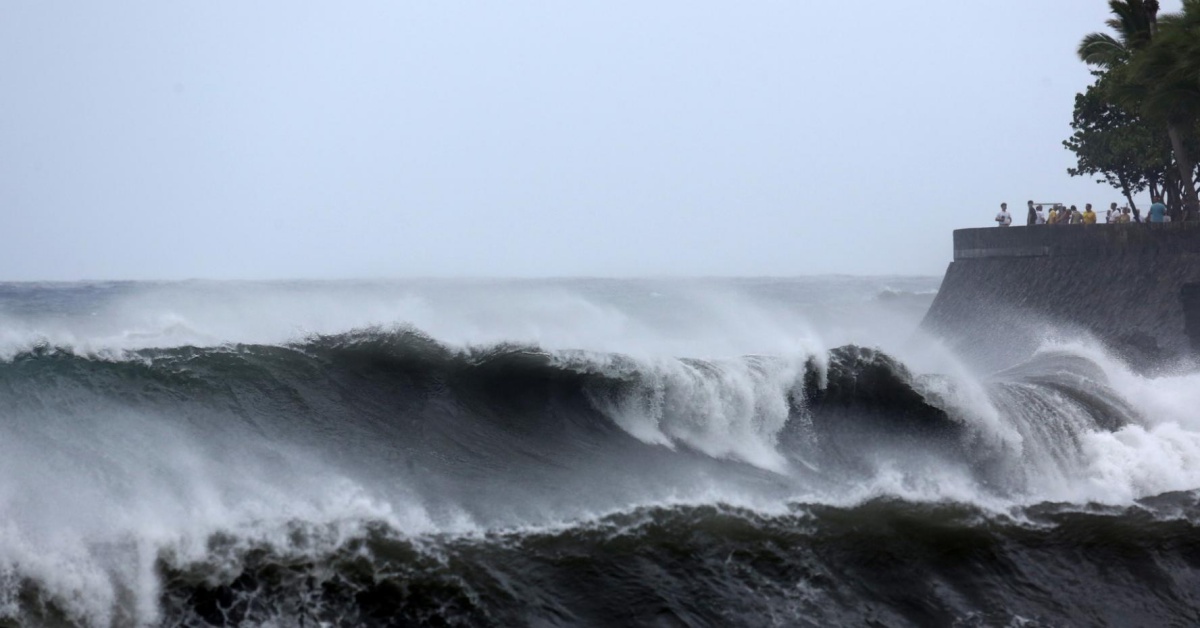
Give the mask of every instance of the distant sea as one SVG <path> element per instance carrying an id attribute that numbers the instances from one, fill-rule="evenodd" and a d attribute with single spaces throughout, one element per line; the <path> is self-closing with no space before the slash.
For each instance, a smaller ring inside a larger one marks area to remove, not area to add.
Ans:
<path id="1" fill-rule="evenodd" d="M 1057 337 L 999 372 L 982 372 L 918 326 L 938 287 L 939 277 L 832 277 L 787 278 L 36 283 L 0 283 L 0 626 L 1156 626 L 1200 624 L 1200 373 L 1139 374 L 1085 338 Z"/>

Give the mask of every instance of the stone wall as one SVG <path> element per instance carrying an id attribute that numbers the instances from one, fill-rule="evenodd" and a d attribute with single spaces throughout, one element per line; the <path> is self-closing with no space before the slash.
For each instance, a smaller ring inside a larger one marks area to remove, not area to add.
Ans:
<path id="1" fill-rule="evenodd" d="M 1146 364 L 1162 363 L 1190 355 L 1200 344 L 1200 223 L 1170 223 L 1166 224 L 1078 225 L 967 229 L 954 231 L 954 260 L 948 268 L 940 289 L 922 325 L 940 335 L 962 353 L 1002 357 L 1022 353 L 1048 336 L 1067 331 L 1086 331 L 1135 363 Z"/>

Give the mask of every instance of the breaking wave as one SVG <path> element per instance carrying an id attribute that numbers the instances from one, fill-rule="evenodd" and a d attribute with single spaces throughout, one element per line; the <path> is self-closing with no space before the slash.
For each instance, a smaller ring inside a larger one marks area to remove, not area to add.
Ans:
<path id="1" fill-rule="evenodd" d="M 986 376 L 911 352 L 848 344 L 718 358 L 559 347 L 534 341 L 450 343 L 411 327 L 363 327 L 353 331 L 266 342 L 120 344 L 14 340 L 0 367 L 0 621 L 18 625 L 815 625 L 1169 624 L 1189 621 L 1197 600 L 1195 528 L 1200 469 L 1200 374 L 1143 377 L 1087 341 L 1047 345 L 1020 364 Z"/>

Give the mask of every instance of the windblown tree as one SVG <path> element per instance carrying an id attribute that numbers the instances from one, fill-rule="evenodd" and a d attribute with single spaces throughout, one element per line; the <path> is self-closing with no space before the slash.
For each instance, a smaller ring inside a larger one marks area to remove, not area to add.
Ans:
<path id="1" fill-rule="evenodd" d="M 1159 2 L 1152 0 L 1110 0 L 1109 4 L 1113 17 L 1106 22 L 1115 34 L 1095 33 L 1088 35 L 1081 41 L 1078 52 L 1082 61 L 1099 69 L 1098 94 L 1110 106 L 1124 110 L 1149 128 L 1162 128 L 1170 144 L 1175 167 L 1164 175 L 1164 188 L 1175 209 L 1182 205 L 1188 217 L 1195 218 L 1200 207 L 1196 186 L 1196 165 L 1192 158 L 1200 114 L 1200 18 L 1200 0 L 1184 0 L 1184 12 L 1158 17 Z M 1079 171 L 1086 174 L 1088 165 L 1081 161 Z"/>
<path id="2" fill-rule="evenodd" d="M 1164 130 L 1149 124 L 1106 99 L 1104 79 L 1102 75 L 1085 92 L 1076 96 L 1072 124 L 1075 133 L 1062 144 L 1076 155 L 1078 166 L 1067 170 L 1071 176 L 1103 176 L 1096 181 L 1106 183 L 1121 191 L 1126 198 L 1136 217 L 1141 216 L 1133 196 L 1148 189 L 1152 195 L 1161 194 L 1168 170 L 1172 167 L 1171 148 Z"/>

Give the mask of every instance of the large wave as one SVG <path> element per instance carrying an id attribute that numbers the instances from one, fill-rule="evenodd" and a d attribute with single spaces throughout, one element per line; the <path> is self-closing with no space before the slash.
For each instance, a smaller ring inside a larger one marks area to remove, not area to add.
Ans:
<path id="1" fill-rule="evenodd" d="M 1154 607 L 1170 618 L 1188 604 L 1187 580 L 1161 562 L 1180 559 L 1173 545 L 1194 521 L 1194 489 L 1200 485 L 1200 385 L 1193 373 L 1144 378 L 1087 340 L 1047 345 L 1018 365 L 986 376 L 971 372 L 926 343 L 904 343 L 891 352 L 850 343 L 825 350 L 809 336 L 789 351 L 724 357 L 673 357 L 667 352 L 561 348 L 565 335 L 548 342 L 448 342 L 411 327 L 368 327 L 353 331 L 263 342 L 191 342 L 130 342 L 127 336 L 15 336 L 0 369 L 0 507 L 0 615 L 18 623 L 232 625 L 250 623 L 408 624 L 751 623 L 768 615 L 783 623 L 940 623 L 1065 616 L 1050 580 L 1126 525 L 1145 535 L 1126 549 L 1147 558 L 1121 564 L 1129 579 L 1153 573 L 1178 601 Z M 935 574 L 902 591 L 886 583 L 915 569 Z M 1083 585 L 1108 596 L 1116 587 L 1099 576 Z M 1114 605 L 1096 616 L 1106 622 L 1121 618 Z M 1024 565 L 1033 559 L 1046 561 L 1044 574 Z M 969 559 L 938 562 L 957 550 Z M 1026 584 L 1002 579 L 1020 572 Z"/>

